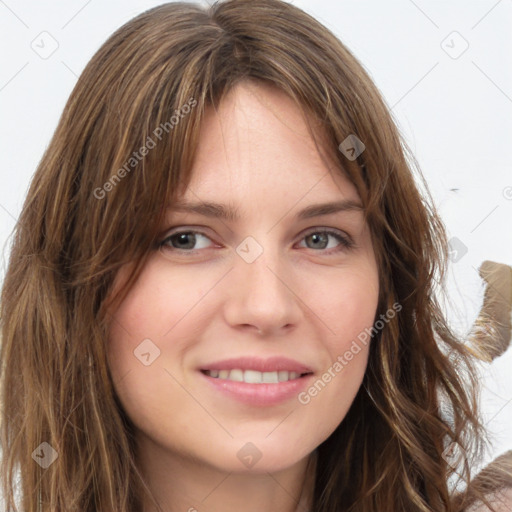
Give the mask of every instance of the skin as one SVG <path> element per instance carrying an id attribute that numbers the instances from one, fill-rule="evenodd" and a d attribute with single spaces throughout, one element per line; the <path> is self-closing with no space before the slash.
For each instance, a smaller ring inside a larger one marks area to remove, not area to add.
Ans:
<path id="1" fill-rule="evenodd" d="M 346 352 L 359 333 L 373 325 L 378 299 L 378 271 L 368 226 L 364 222 L 362 211 L 352 210 L 298 221 L 297 212 L 313 204 L 349 199 L 361 202 L 355 189 L 337 166 L 319 154 L 299 109 L 284 93 L 267 85 L 244 82 L 232 89 L 216 111 L 207 109 L 190 185 L 181 199 L 188 201 L 209 201 L 236 206 L 241 217 L 234 221 L 169 210 L 161 240 L 178 231 L 197 230 L 202 233 L 179 253 L 177 236 L 151 255 L 139 279 L 115 313 L 109 339 L 109 364 L 120 401 L 137 429 L 138 458 L 150 486 L 164 511 L 296 511 L 303 488 L 302 503 L 307 503 L 310 486 L 305 484 L 306 468 L 315 449 L 335 430 L 346 414 L 360 386 L 367 364 L 367 345 L 305 406 L 295 396 L 280 404 L 261 408 L 241 403 L 212 388 L 198 370 L 203 364 L 237 356 L 287 356 L 313 368 L 316 380 Z M 254 238 L 264 251 L 253 263 L 247 263 L 235 250 L 248 235 Z M 149 337 L 161 354 L 147 367 L 133 354 L 139 344 Z M 252 468 L 246 467 L 236 454 L 248 441 L 256 446 L 262 457 Z M 348 250 L 333 236 L 323 237 L 322 230 L 328 227 L 356 244 Z M 128 269 L 121 270 L 115 283 L 122 283 Z M 146 503 L 145 510 L 155 510 Z"/>

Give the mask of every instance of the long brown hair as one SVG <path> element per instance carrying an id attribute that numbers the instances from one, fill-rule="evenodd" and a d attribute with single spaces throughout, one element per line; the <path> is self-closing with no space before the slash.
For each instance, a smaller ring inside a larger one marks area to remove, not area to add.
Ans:
<path id="1" fill-rule="evenodd" d="M 379 266 L 380 294 L 377 318 L 398 302 L 403 308 L 372 340 L 365 379 L 344 421 L 319 448 L 312 509 L 316 512 L 435 511 L 459 512 L 465 508 L 464 500 L 453 501 L 448 483 L 455 470 L 444 460 L 445 449 L 454 441 L 463 455 L 457 471 L 467 482 L 473 460 L 481 451 L 481 425 L 477 417 L 473 367 L 463 343 L 450 331 L 435 294 L 445 272 L 448 251 L 444 228 L 427 193 L 420 195 L 415 179 L 423 180 L 374 84 L 348 49 L 320 23 L 296 7 L 280 0 L 230 0 L 205 8 L 186 3 L 165 4 L 141 14 L 114 33 L 90 61 L 71 94 L 53 138 L 36 171 L 16 229 L 1 298 L 2 474 L 7 508 L 15 510 L 13 480 L 19 470 L 21 509 L 25 512 L 48 511 L 139 511 L 147 488 L 136 464 L 133 426 L 116 397 L 105 356 L 110 320 L 107 305 L 123 299 L 153 249 L 164 205 L 187 187 L 204 108 L 218 105 L 226 93 L 241 80 L 265 81 L 285 91 L 307 115 L 323 134 L 322 143 L 357 188 L 364 205 Z M 119 295 L 107 301 L 117 271 L 127 262 L 133 262 L 133 273 Z M 349 135 L 356 135 L 367 148 L 353 161 L 337 148 Z M 46 443 L 59 455 L 46 469 L 34 460 L 53 454 Z"/>

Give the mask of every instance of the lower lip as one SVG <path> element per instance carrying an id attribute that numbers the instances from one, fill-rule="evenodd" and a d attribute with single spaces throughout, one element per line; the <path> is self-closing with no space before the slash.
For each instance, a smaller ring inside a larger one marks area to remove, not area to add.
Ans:
<path id="1" fill-rule="evenodd" d="M 205 378 L 209 384 L 227 396 L 243 403 L 255 406 L 264 406 L 277 405 L 297 396 L 309 383 L 314 374 L 310 374 L 296 379 L 277 383 L 263 384 L 254 384 L 210 377 L 202 372 L 199 373 Z"/>

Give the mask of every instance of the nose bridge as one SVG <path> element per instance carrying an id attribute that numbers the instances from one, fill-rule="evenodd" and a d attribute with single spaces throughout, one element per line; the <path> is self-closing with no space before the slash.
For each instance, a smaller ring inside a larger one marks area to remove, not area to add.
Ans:
<path id="1" fill-rule="evenodd" d="M 275 299 L 278 298 L 283 299 L 284 291 L 284 286 L 282 282 L 279 278 L 279 270 L 283 268 L 282 262 L 279 261 L 279 257 L 276 250 L 272 256 L 272 250 L 267 250 L 252 263 L 248 263 L 244 261 L 237 262 L 241 283 L 249 293 L 249 297 L 258 302 L 266 297 Z"/>
<path id="2" fill-rule="evenodd" d="M 265 332 L 272 331 L 288 325 L 297 323 L 300 315 L 300 309 L 296 298 L 289 288 L 293 283 L 287 283 L 290 274 L 287 270 L 285 261 L 276 244 L 270 245 L 270 237 L 267 236 L 265 244 L 256 244 L 255 240 L 247 240 L 238 245 L 235 266 L 231 279 L 236 280 L 232 284 L 232 291 L 226 311 L 228 322 L 233 325 L 249 324 Z"/>

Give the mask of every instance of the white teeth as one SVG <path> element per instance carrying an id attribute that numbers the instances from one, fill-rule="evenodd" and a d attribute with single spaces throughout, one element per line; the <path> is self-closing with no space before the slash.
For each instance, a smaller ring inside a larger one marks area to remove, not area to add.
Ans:
<path id="1" fill-rule="evenodd" d="M 258 384 L 262 382 L 262 373 L 258 371 L 248 370 L 242 373 L 244 373 L 243 381 L 247 383 L 256 383 Z"/>
<path id="2" fill-rule="evenodd" d="M 265 383 L 278 383 L 278 373 L 274 371 L 275 372 L 263 372 L 262 377 L 262 382 Z"/>
<path id="3" fill-rule="evenodd" d="M 279 382 L 285 381 L 289 380 L 289 372 L 287 371 L 279 371 L 278 374 L 278 378 Z"/>
<path id="4" fill-rule="evenodd" d="M 296 379 L 301 376 L 299 373 L 286 371 L 260 372 L 252 370 L 232 369 L 233 370 L 206 370 L 205 373 L 211 377 L 227 380 L 250 383 L 252 384 L 269 383 L 278 383 Z"/>
<path id="5" fill-rule="evenodd" d="M 235 381 L 243 382 L 244 380 L 244 373 L 242 370 L 238 369 L 232 369 L 229 375 L 229 379 Z"/>

